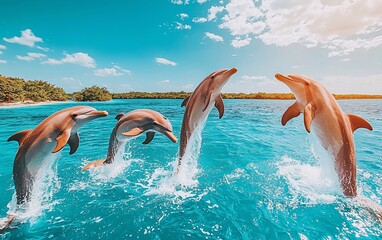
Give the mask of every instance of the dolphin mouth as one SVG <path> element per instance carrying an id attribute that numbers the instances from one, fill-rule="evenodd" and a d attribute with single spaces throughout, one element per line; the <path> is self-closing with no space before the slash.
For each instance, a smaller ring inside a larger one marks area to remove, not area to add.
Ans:
<path id="1" fill-rule="evenodd" d="M 164 133 L 172 142 L 176 143 L 178 140 L 176 136 L 175 138 L 175 135 L 170 131 L 165 131 L 165 133 Z"/>
<path id="2" fill-rule="evenodd" d="M 232 68 L 224 72 L 223 74 L 229 77 L 236 73 L 238 70 L 235 66 L 234 68 Z"/>
<path id="3" fill-rule="evenodd" d="M 284 83 L 291 82 L 296 82 L 295 80 L 288 76 L 283 75 L 279 73 L 277 73 L 276 75 L 275 73 L 275 78 L 280 81 Z"/>
<path id="4" fill-rule="evenodd" d="M 92 111 L 86 114 L 91 115 L 93 115 L 99 117 L 103 117 L 108 116 L 108 112 L 106 111 Z"/>

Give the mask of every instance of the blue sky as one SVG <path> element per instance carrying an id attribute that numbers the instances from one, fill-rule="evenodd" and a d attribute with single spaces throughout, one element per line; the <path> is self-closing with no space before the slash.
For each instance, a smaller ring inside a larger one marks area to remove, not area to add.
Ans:
<path id="1" fill-rule="evenodd" d="M 285 74 L 298 73 L 306 75 L 324 84 L 334 93 L 367 93 L 382 94 L 382 2 L 378 0 L 266 0 L 262 1 L 242 0 L 193 0 L 91 1 L 51 1 L 46 0 L 34 1 L 3 1 L 0 19 L 0 75 L 46 80 L 71 92 L 93 85 L 106 86 L 111 92 L 142 91 L 192 91 L 205 76 L 218 69 L 236 67 L 240 70 L 225 86 L 223 92 L 290 92 L 287 88 L 272 77 L 277 71 Z"/>

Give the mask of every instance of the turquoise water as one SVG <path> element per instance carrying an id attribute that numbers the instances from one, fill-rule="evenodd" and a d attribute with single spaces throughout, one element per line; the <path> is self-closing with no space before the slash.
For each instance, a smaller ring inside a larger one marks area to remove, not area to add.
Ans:
<path id="1" fill-rule="evenodd" d="M 172 122 L 175 135 L 179 135 L 184 108 L 180 108 L 181 100 L 114 100 L 106 103 L 86 103 L 100 110 L 107 110 L 110 115 L 93 121 L 80 129 L 81 144 L 77 152 L 69 157 L 69 148 L 65 147 L 57 159 L 52 159 L 51 165 L 45 167 L 46 177 L 38 182 L 30 208 L 20 216 L 21 223 L 0 237 L 4 239 L 120 239 L 129 237 L 133 239 L 308 239 L 378 239 L 382 234 L 382 227 L 357 200 L 342 197 L 330 159 L 321 148 L 314 134 L 306 134 L 301 117 L 291 121 L 283 128 L 280 123 L 281 116 L 292 101 L 260 100 L 225 100 L 225 116 L 220 121 L 215 108 L 211 113 L 202 134 L 200 154 L 192 153 L 197 160 L 185 167 L 183 176 L 173 176 L 178 146 L 159 133 L 149 145 L 142 145 L 144 136 L 135 139 L 127 146 L 124 154 L 111 166 L 80 173 L 80 168 L 90 161 L 104 158 L 107 152 L 109 136 L 116 122 L 114 116 L 121 112 L 126 112 L 139 108 L 148 108 L 159 111 Z M 379 204 L 382 200 L 382 156 L 381 152 L 382 132 L 382 101 L 374 100 L 339 101 L 344 111 L 361 115 L 370 121 L 374 128 L 372 132 L 363 129 L 357 130 L 355 136 L 358 164 L 358 187 L 361 195 Z M 0 163 L 0 217 L 6 216 L 8 210 L 14 208 L 13 195 L 12 165 L 17 148 L 17 142 L 5 142 L 14 132 L 34 127 L 47 116 L 58 110 L 80 104 L 76 103 L 59 104 L 11 108 L 0 108 L 0 137 L 2 157 Z"/>

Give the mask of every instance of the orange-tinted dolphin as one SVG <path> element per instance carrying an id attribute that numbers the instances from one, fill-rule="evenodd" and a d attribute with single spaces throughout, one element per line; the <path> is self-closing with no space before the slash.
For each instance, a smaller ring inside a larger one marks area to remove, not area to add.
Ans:
<path id="1" fill-rule="evenodd" d="M 338 175 L 343 192 L 346 196 L 353 197 L 357 196 L 356 175 L 356 161 L 355 146 L 353 136 L 353 132 L 359 128 L 364 128 L 372 130 L 372 126 L 364 119 L 356 115 L 344 113 L 331 93 L 322 85 L 307 77 L 299 75 L 291 75 L 285 76 L 281 74 L 275 74 L 276 78 L 287 85 L 292 91 L 296 98 L 296 102 L 288 108 L 282 117 L 282 125 L 284 125 L 291 119 L 298 116 L 302 113 L 304 114 L 304 122 L 306 130 L 310 133 L 312 124 L 315 127 L 316 133 L 323 147 L 333 156 L 335 163 L 335 169 Z"/>
<path id="2" fill-rule="evenodd" d="M 181 163 L 181 159 L 185 153 L 188 141 L 196 128 L 205 120 L 214 106 L 218 109 L 219 113 L 219 118 L 222 118 L 224 113 L 224 106 L 221 94 L 221 90 L 231 76 L 237 72 L 236 67 L 231 69 L 224 69 L 216 71 L 207 76 L 198 86 L 190 96 L 184 99 L 181 106 L 186 106 L 183 119 L 181 131 L 180 142 L 179 156 L 178 167 Z"/>
<path id="3" fill-rule="evenodd" d="M 171 123 L 168 119 L 158 112 L 152 110 L 144 109 L 138 109 L 125 114 L 122 113 L 117 115 L 116 118 L 118 121 L 111 134 L 109 142 L 109 146 L 108 153 L 106 159 L 99 160 L 88 163 L 82 170 L 86 170 L 92 167 L 98 166 L 102 164 L 111 164 L 113 161 L 116 154 L 120 148 L 125 146 L 126 142 L 146 132 L 146 139 L 142 144 L 147 144 L 151 142 L 156 132 L 162 133 L 175 143 L 177 139 L 172 132 L 172 127 Z"/>
<path id="4" fill-rule="evenodd" d="M 92 107 L 84 106 L 77 106 L 59 111 L 53 114 L 44 120 L 34 129 L 20 131 L 11 136 L 7 141 L 18 141 L 19 147 L 14 161 L 13 172 L 13 177 L 16 190 L 17 204 L 21 204 L 30 201 L 33 186 L 37 172 L 51 154 L 57 153 L 68 143 L 70 147 L 70 154 L 75 153 L 79 145 L 79 136 L 77 131 L 80 127 L 94 119 L 108 115 L 107 111 L 98 111 Z M 14 217 L 10 215 L 7 222 L 2 223 L 2 227 L 7 227 Z"/>

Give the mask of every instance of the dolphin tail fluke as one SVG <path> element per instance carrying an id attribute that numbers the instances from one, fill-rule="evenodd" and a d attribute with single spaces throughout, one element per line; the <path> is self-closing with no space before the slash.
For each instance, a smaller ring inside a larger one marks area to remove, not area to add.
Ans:
<path id="1" fill-rule="evenodd" d="M 103 163 L 107 160 L 105 159 L 101 159 L 99 160 L 93 161 L 84 166 L 81 171 L 84 171 L 94 167 L 97 167 L 103 164 L 105 164 Z"/>
<path id="2" fill-rule="evenodd" d="M 15 218 L 15 216 L 13 215 L 8 215 L 6 219 L 5 217 L 1 222 L 0 220 L 0 234 L 4 232 L 8 229 L 9 229 L 10 224 L 12 223 Z"/>

